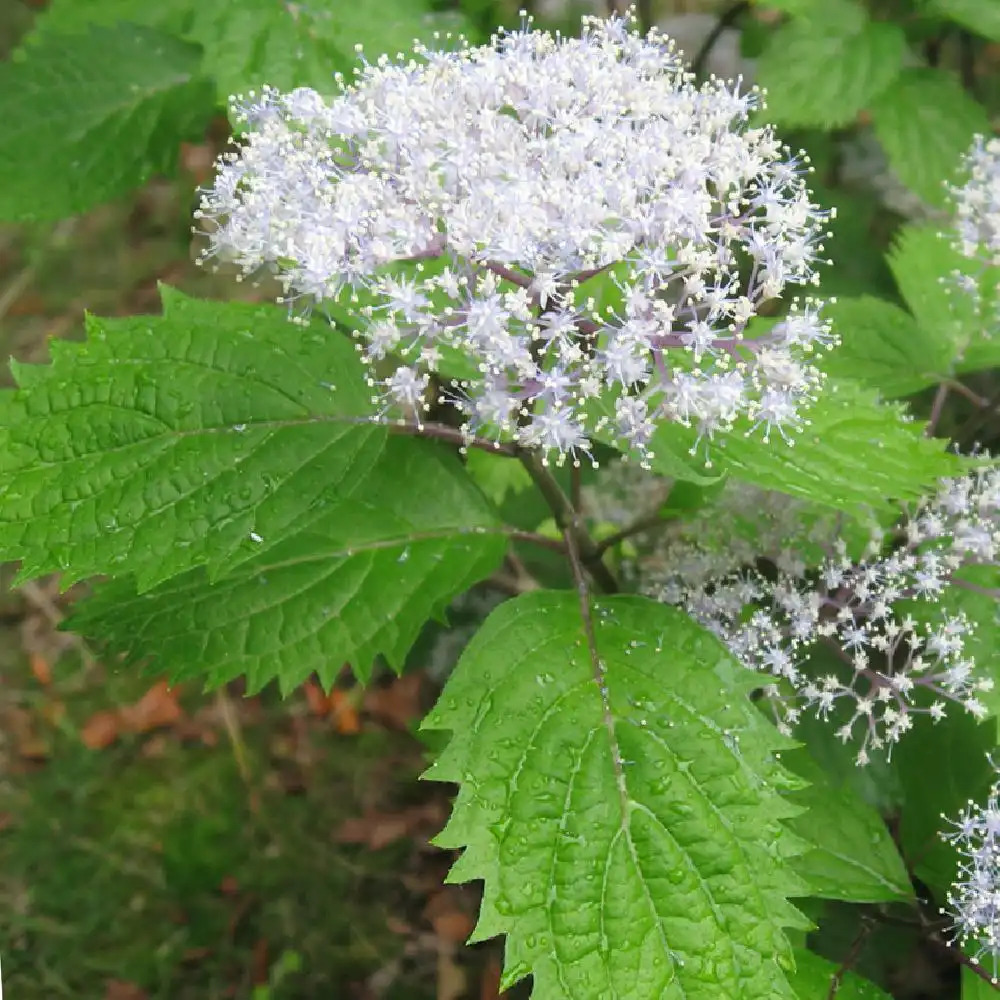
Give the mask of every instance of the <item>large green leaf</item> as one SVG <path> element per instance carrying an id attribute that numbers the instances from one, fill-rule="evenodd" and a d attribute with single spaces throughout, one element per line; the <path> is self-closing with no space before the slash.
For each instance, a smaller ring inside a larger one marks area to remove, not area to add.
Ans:
<path id="1" fill-rule="evenodd" d="M 316 672 L 329 685 L 346 661 L 365 680 L 378 653 L 398 670 L 424 622 L 442 613 L 450 600 L 497 568 L 507 540 L 491 509 L 454 457 L 429 442 L 393 437 L 363 483 L 348 496 L 328 500 L 300 524 L 284 526 L 271 545 L 265 534 L 232 558 L 228 574 L 211 585 L 203 571 L 192 571 L 140 596 L 127 579 L 104 585 L 79 609 L 69 626 L 131 660 L 145 660 L 176 678 L 197 677 L 214 684 L 244 675 L 253 691 L 275 678 L 288 691 Z"/>
<path id="2" fill-rule="evenodd" d="M 126 192 L 156 173 L 169 173 L 176 164 L 180 141 L 201 134 L 212 108 L 212 88 L 201 76 L 199 50 L 173 37 L 147 28 L 121 24 L 72 37 L 52 35 L 33 49 L 29 59 L 0 63 L 0 220 L 54 219 L 71 216 Z"/>
<path id="3" fill-rule="evenodd" d="M 323 91 L 332 91 L 334 72 L 347 70 L 354 62 L 354 54 L 350 47 L 340 49 L 329 28 L 330 10 L 318 15 L 313 12 L 314 4 L 302 5 L 276 0 L 241 0 L 237 3 L 220 0 L 202 0 L 191 5 L 193 14 L 185 35 L 203 47 L 205 71 L 216 80 L 220 104 L 228 97 L 267 85 L 286 90 L 299 86 L 311 86 Z"/>
<path id="4" fill-rule="evenodd" d="M 954 375 L 1000 365 L 1000 338 L 987 335 L 973 299 L 958 288 L 954 274 L 969 267 L 938 225 L 907 225 L 898 233 L 887 259 L 901 296 L 910 308 L 909 313 L 890 302 L 868 296 L 842 298 L 826 308 L 842 343 L 822 361 L 824 369 L 835 377 L 860 381 L 889 396 L 907 395 Z"/>
<path id="5" fill-rule="evenodd" d="M 354 0 L 353 4 L 334 0 L 305 4 L 276 0 L 190 0 L 194 14 L 186 36 L 205 47 L 205 70 L 217 80 L 221 98 L 266 84 L 285 90 L 304 85 L 328 94 L 334 90 L 334 72 L 348 73 L 357 64 L 356 45 L 363 45 L 366 58 L 373 62 L 382 53 L 410 52 L 415 38 L 431 43 L 434 32 L 460 31 L 467 25 L 457 13 L 430 11 L 426 0 Z"/>
<path id="6" fill-rule="evenodd" d="M 793 794 L 792 801 L 805 808 L 805 812 L 789 821 L 790 828 L 810 845 L 810 850 L 794 860 L 795 868 L 808 883 L 813 896 L 850 902 L 890 902 L 912 898 L 913 892 L 905 866 L 881 816 L 848 785 L 831 780 L 801 748 L 786 756 L 785 763 L 811 783 L 807 787 Z"/>
<path id="7" fill-rule="evenodd" d="M 990 40 L 1000 43 L 1000 5 L 993 0 L 924 0 L 924 5 L 931 11 L 937 13 Z"/>
<path id="8" fill-rule="evenodd" d="M 825 5 L 816 14 L 796 19 L 776 32 L 758 63 L 758 81 L 767 93 L 767 120 L 789 127 L 817 126 L 830 128 L 850 125 L 869 102 L 887 87 L 902 68 L 906 44 L 904 32 L 894 24 L 869 21 L 861 8 L 851 4 L 838 2 Z"/>
<path id="9" fill-rule="evenodd" d="M 107 320 L 90 318 L 86 343 L 53 342 L 50 366 L 16 366 L 20 389 L 0 397 L 0 551 L 5 559 L 22 559 L 22 577 L 62 570 L 66 583 L 96 574 L 134 575 L 141 590 L 201 564 L 217 573 L 235 553 L 255 549 L 257 537 L 274 537 L 322 513 L 324 505 L 348 497 L 362 483 L 384 443 L 386 430 L 370 423 L 370 401 L 360 362 L 348 341 L 325 327 L 298 328 L 278 308 L 197 301 L 164 289 L 165 316 Z"/>
<path id="10" fill-rule="evenodd" d="M 961 165 L 961 157 L 969 148 L 975 135 L 989 132 L 989 119 L 983 107 L 965 93 L 959 82 L 942 69 L 907 68 L 875 100 L 871 107 L 875 131 L 886 152 L 890 164 L 902 182 L 932 206 L 944 204 L 947 194 L 945 183 L 954 179 Z"/>
<path id="11" fill-rule="evenodd" d="M 146 0 L 55 0 L 39 18 L 26 47 L 30 51 L 34 43 L 56 32 L 79 32 L 92 24 L 113 25 L 126 21 L 170 30 L 204 49 L 204 72 L 216 81 L 220 104 L 230 96 L 267 84 L 283 90 L 305 85 L 332 92 L 335 71 L 347 72 L 356 64 L 355 44 L 362 44 L 370 61 L 383 52 L 409 51 L 416 36 L 428 42 L 435 31 L 464 30 L 466 21 L 453 12 L 432 12 L 422 0 L 356 0 L 352 3 L 326 0 L 303 4 L 285 0 L 177 0 L 151 4 Z"/>
<path id="12" fill-rule="evenodd" d="M 535 1000 L 578 1000 L 614 996 L 638 1000 L 754 1000 L 794 996 L 787 982 L 793 959 L 783 928 L 805 924 L 786 899 L 805 890 L 788 866 L 788 857 L 801 847 L 779 822 L 796 811 L 778 794 L 799 783 L 777 761 L 785 742 L 747 700 L 756 678 L 735 663 L 718 641 L 677 610 L 643 598 L 615 597 L 591 604 L 573 592 L 536 592 L 501 604 L 469 645 L 424 727 L 452 730 L 452 740 L 427 777 L 462 784 L 452 817 L 437 843 L 466 850 L 450 874 L 451 881 L 485 880 L 484 904 L 474 939 L 507 933 L 505 985 L 532 974 Z"/>
<path id="13" fill-rule="evenodd" d="M 916 499 L 943 476 L 956 474 L 962 467 L 961 460 L 946 451 L 946 442 L 925 438 L 920 424 L 909 419 L 899 406 L 880 403 L 873 392 L 855 383 L 829 381 L 821 390 L 818 401 L 804 412 L 809 424 L 786 442 L 776 433 L 765 443 L 760 430 L 750 432 L 745 420 L 731 433 L 717 435 L 708 449 L 712 465 L 708 472 L 723 473 L 774 490 L 850 511 L 863 506 L 884 507 L 892 500 Z M 672 469 L 677 460 L 692 463 L 691 450 L 705 451 L 704 443 L 695 449 L 696 431 L 674 423 L 662 424 L 653 435 L 654 468 L 668 475 L 679 475 Z"/>
<path id="14" fill-rule="evenodd" d="M 838 1000 L 891 1000 L 890 996 L 873 983 L 859 975 L 805 949 L 797 949 L 795 953 L 796 968 L 791 980 L 799 1000 L 829 1000 L 833 996 Z M 831 992 L 835 981 L 837 985 L 836 993 Z"/>
<path id="15" fill-rule="evenodd" d="M 31 30 L 23 43 L 25 51 L 50 36 L 82 33 L 93 27 L 111 27 L 126 22 L 154 27 L 181 35 L 189 22 L 193 0 L 163 0 L 157 3 L 149 3 L 144 0 L 52 0 L 36 17 Z"/>
<path id="16" fill-rule="evenodd" d="M 944 331 L 937 336 L 927 331 L 907 312 L 889 302 L 869 296 L 841 298 L 827 309 L 841 342 L 823 361 L 823 368 L 834 377 L 858 380 L 879 390 L 888 397 L 911 394 L 949 375 L 952 361 L 949 341 Z"/>

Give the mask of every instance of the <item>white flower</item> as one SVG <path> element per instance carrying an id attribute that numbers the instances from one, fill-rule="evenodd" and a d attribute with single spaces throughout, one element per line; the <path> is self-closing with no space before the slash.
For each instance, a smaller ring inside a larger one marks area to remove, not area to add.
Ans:
<path id="1" fill-rule="evenodd" d="M 956 880 L 947 896 L 948 908 L 941 911 L 953 917 L 953 936 L 964 946 L 975 948 L 974 957 L 978 962 L 988 955 L 992 958 L 994 983 L 1000 958 L 1000 782 L 992 785 L 985 808 L 970 801 L 957 818 L 948 821 L 954 829 L 941 833 L 941 838 L 955 847 L 961 859 Z"/>
<path id="2" fill-rule="evenodd" d="M 803 178 L 809 165 L 780 146 L 769 129 L 747 125 L 759 98 L 716 80 L 696 89 L 668 40 L 655 30 L 642 39 L 626 19 L 585 18 L 580 39 L 555 37 L 529 29 L 497 35 L 489 46 L 437 52 L 418 45 L 408 61 L 381 58 L 329 99 L 302 87 L 288 95 L 269 90 L 234 109 L 249 128 L 238 150 L 222 157 L 214 186 L 204 194 L 198 215 L 210 223 L 206 256 L 232 260 L 245 273 L 276 269 L 286 288 L 284 300 L 301 310 L 333 302 L 353 308 L 364 358 L 382 363 L 389 353 L 414 370 L 407 381 L 381 379 L 387 404 L 417 405 L 419 378 L 436 369 L 447 379 L 445 348 L 457 349 L 480 375 L 454 380 L 442 400 L 458 407 L 472 426 L 501 416 L 491 432 L 576 460 L 612 407 L 592 406 L 595 395 L 616 399 L 614 429 L 622 443 L 645 457 L 655 421 L 673 418 L 695 426 L 700 441 L 740 419 L 785 434 L 800 427 L 798 409 L 816 393 L 822 375 L 805 357 L 833 340 L 811 300 L 761 336 L 744 336 L 764 302 L 815 282 L 826 214 L 810 202 Z"/>
<path id="3" fill-rule="evenodd" d="M 871 750 L 889 749 L 912 727 L 914 715 L 925 714 L 938 722 L 950 701 L 977 717 L 986 712 L 979 696 L 992 688 L 992 680 L 980 674 L 966 648 L 975 626 L 965 615 L 933 608 L 953 587 L 977 587 L 962 578 L 965 568 L 996 563 L 1000 545 L 1000 470 L 989 467 L 943 483 L 937 495 L 927 499 L 890 535 L 877 525 L 858 559 L 849 559 L 840 522 L 832 515 L 817 516 L 795 500 L 743 486 L 684 526 L 683 533 L 659 544 L 638 566 L 640 585 L 648 594 L 681 606 L 720 637 L 746 666 L 789 682 L 771 701 L 785 730 L 807 709 L 826 720 L 839 705 L 844 711 L 837 734 L 842 740 L 859 739 L 859 763 L 869 759 Z M 818 684 L 809 667 L 809 655 L 817 644 L 826 648 L 842 671 Z M 919 620 L 894 608 L 901 599 L 929 606 Z M 772 566 L 770 573 L 757 569 L 761 558 Z"/>
<path id="4" fill-rule="evenodd" d="M 1000 138 L 985 139 L 980 136 L 966 155 L 964 164 L 968 177 L 962 186 L 952 188 L 960 250 L 966 258 L 1000 266 Z"/>
<path id="5" fill-rule="evenodd" d="M 1000 334 L 1000 138 L 985 139 L 979 135 L 965 157 L 963 164 L 966 179 L 962 185 L 950 187 L 954 218 L 952 241 L 959 253 L 969 262 L 961 272 L 951 275 L 953 287 L 973 303 L 985 337 Z"/>

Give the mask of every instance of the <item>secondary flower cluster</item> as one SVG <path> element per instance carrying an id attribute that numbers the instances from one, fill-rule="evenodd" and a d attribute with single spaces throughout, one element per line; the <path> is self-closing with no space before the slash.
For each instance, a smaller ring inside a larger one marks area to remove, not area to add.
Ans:
<path id="1" fill-rule="evenodd" d="M 952 193 L 961 252 L 966 258 L 987 264 L 1000 265 L 1000 138 L 984 139 L 979 136 L 964 160 L 968 178 L 964 185 L 953 189 Z"/>
<path id="2" fill-rule="evenodd" d="M 978 137 L 964 159 L 964 168 L 967 178 L 964 184 L 950 189 L 954 218 L 954 240 L 956 248 L 972 267 L 954 275 L 958 287 L 971 298 L 984 325 L 984 335 L 1000 334 L 1000 139 Z"/>
<path id="3" fill-rule="evenodd" d="M 747 126 L 758 97 L 716 80 L 696 88 L 668 40 L 656 31 L 640 38 L 627 19 L 585 18 L 581 38 L 556 37 L 530 29 L 496 35 L 489 46 L 434 50 L 416 45 L 413 58 L 367 64 L 329 101 L 308 88 L 284 94 L 269 90 L 234 109 L 248 129 L 239 148 L 223 157 L 198 213 L 209 231 L 206 255 L 234 262 L 247 276 L 269 268 L 279 274 L 289 303 L 349 311 L 383 413 L 419 419 L 434 402 L 458 408 L 466 434 L 516 440 L 562 460 L 588 454 L 594 434 L 612 436 L 647 459 L 654 423 L 665 418 L 696 427 L 700 441 L 746 417 L 749 427 L 786 434 L 801 426 L 800 407 L 814 396 L 822 378 L 809 357 L 833 340 L 814 300 L 805 298 L 768 329 L 747 329 L 762 307 L 791 287 L 815 285 L 825 213 L 812 204 L 803 178 L 809 166 L 778 143 L 770 129 Z"/>
<path id="4" fill-rule="evenodd" d="M 965 578 L 970 567 L 995 564 L 1000 554 L 1000 471 L 981 470 L 959 479 L 945 481 L 939 493 L 919 506 L 895 531 L 887 533 L 876 526 L 866 544 L 861 534 L 849 537 L 834 515 L 814 512 L 782 496 L 758 529 L 740 540 L 738 516 L 723 519 L 730 538 L 716 548 L 699 520 L 685 536 L 668 542 L 639 566 L 643 589 L 660 599 L 681 606 L 721 637 L 744 665 L 777 678 L 767 689 L 782 727 L 789 732 L 806 709 L 823 718 L 839 715 L 838 736 L 843 740 L 859 739 L 858 762 L 867 763 L 871 751 L 890 749 L 912 725 L 914 714 L 926 713 L 938 721 L 951 701 L 980 717 L 986 712 L 978 696 L 992 688 L 992 679 L 978 676 L 968 648 L 975 626 L 966 615 L 947 606 L 950 587 L 992 592 Z M 744 489 L 734 505 L 743 512 L 770 505 L 768 493 L 749 498 Z"/>
<path id="5" fill-rule="evenodd" d="M 970 802 L 956 820 L 949 820 L 954 829 L 941 834 L 942 839 L 955 846 L 961 858 L 958 875 L 947 897 L 949 911 L 955 922 L 955 935 L 962 945 L 972 944 L 976 947 L 975 958 L 979 962 L 987 954 L 993 957 L 993 974 L 995 983 L 1000 952 L 1000 781 L 992 786 L 986 807 Z"/>

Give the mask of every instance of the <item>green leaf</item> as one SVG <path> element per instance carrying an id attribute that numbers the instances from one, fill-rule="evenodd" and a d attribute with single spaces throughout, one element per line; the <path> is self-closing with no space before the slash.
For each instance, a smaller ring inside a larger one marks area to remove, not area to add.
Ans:
<path id="1" fill-rule="evenodd" d="M 924 6 L 930 11 L 937 13 L 990 40 L 1000 42 L 1000 5 L 993 0 L 925 0 Z"/>
<path id="2" fill-rule="evenodd" d="M 338 47 L 330 29 L 331 11 L 322 9 L 314 14 L 312 5 L 293 4 L 282 0 L 241 0 L 237 3 L 220 0 L 204 0 L 191 4 L 193 14 L 184 35 L 204 47 L 204 71 L 216 80 L 219 104 L 224 104 L 229 96 L 241 94 L 252 88 L 259 89 L 265 84 L 284 90 L 307 85 L 326 93 L 334 89 L 334 72 L 348 70 L 354 63 L 354 54 L 349 46 L 345 49 Z"/>
<path id="3" fill-rule="evenodd" d="M 382 53 L 410 52 L 415 38 L 430 42 L 435 31 L 458 31 L 466 27 L 461 16 L 448 12 L 430 12 L 422 0 L 356 0 L 352 3 L 327 0 L 321 3 L 300 4 L 281 0 L 200 0 L 192 3 L 193 17 L 186 35 L 204 47 L 206 71 L 217 79 L 221 99 L 266 84 L 285 90 L 306 85 L 328 94 L 334 92 L 334 72 L 341 71 L 348 75 L 358 61 L 354 46 L 363 45 L 366 58 L 373 62 Z"/>
<path id="4" fill-rule="evenodd" d="M 956 707 L 936 726 L 923 718 L 894 751 L 894 762 L 904 790 L 899 832 L 904 854 L 913 866 L 918 877 L 936 891 L 941 900 L 954 880 L 958 859 L 953 847 L 941 841 L 938 833 L 949 828 L 942 816 L 955 819 L 970 799 L 984 803 L 990 787 L 996 777 L 987 757 L 997 744 L 997 722 L 994 718 L 981 723 Z"/>
<path id="5" fill-rule="evenodd" d="M 921 424 L 908 419 L 900 406 L 879 403 L 874 393 L 854 383 L 830 382 L 822 388 L 818 401 L 804 414 L 810 423 L 788 443 L 776 433 L 765 443 L 760 430 L 749 433 L 745 422 L 731 433 L 717 435 L 710 447 L 711 469 L 760 486 L 849 511 L 865 506 L 885 508 L 893 500 L 917 499 L 942 476 L 958 474 L 964 463 L 946 450 L 947 442 L 924 437 Z M 676 423 L 664 423 L 653 434 L 654 466 L 669 455 L 691 462 L 697 432 Z"/>
<path id="6" fill-rule="evenodd" d="M 991 714 L 1000 717 L 1000 659 L 997 655 L 997 639 L 1000 632 L 1000 603 L 995 595 L 1000 593 L 1000 567 L 990 564 L 964 566 L 953 574 L 952 582 L 933 603 L 921 600 L 898 602 L 900 613 L 908 614 L 916 620 L 937 626 L 945 617 L 964 615 L 972 624 L 972 630 L 963 637 L 962 656 L 974 663 L 977 676 L 992 678 L 994 689 L 976 695 Z"/>
<path id="7" fill-rule="evenodd" d="M 426 777 L 461 784 L 452 817 L 436 843 L 466 850 L 451 872 L 450 881 L 485 880 L 484 902 L 474 940 L 507 933 L 505 987 L 531 974 L 535 1000 L 566 1000 L 618 996 L 634 1000 L 790 998 L 791 950 L 782 928 L 808 926 L 786 900 L 804 889 L 786 861 L 799 846 L 779 822 L 795 810 L 778 794 L 799 784 L 776 759 L 787 744 L 747 700 L 757 678 L 735 663 L 717 640 L 677 610 L 637 596 L 601 599 L 584 616 L 577 593 L 540 591 L 506 602 L 493 612 L 467 648 L 424 728 L 452 730 L 453 739 Z"/>
<path id="8" fill-rule="evenodd" d="M 997 992 L 996 988 L 968 968 L 963 966 L 961 978 L 961 1000 L 995 1000 Z M 992 971 L 988 966 L 987 968 L 988 973 Z"/>
<path id="9" fill-rule="evenodd" d="M 352 3 L 321 0 L 307 5 L 286 0 L 167 0 L 158 4 L 141 0 L 55 0 L 39 19 L 25 49 L 54 32 L 83 31 L 92 24 L 114 25 L 123 21 L 163 28 L 201 46 L 204 51 L 204 73 L 216 79 L 219 104 L 230 96 L 267 84 L 285 90 L 305 84 L 332 93 L 335 71 L 348 72 L 357 62 L 354 45 L 362 43 L 371 62 L 382 52 L 409 51 L 416 36 L 430 42 L 433 31 L 461 31 L 466 27 L 463 17 L 452 12 L 430 12 L 421 0 L 356 0 Z"/>
<path id="10" fill-rule="evenodd" d="M 849 125 L 866 106 L 893 81 L 902 68 L 906 44 L 904 32 L 895 24 L 869 21 L 861 8 L 846 4 L 836 4 L 824 9 L 821 16 L 796 19 L 776 32 L 758 63 L 758 81 L 767 94 L 766 118 L 770 121 L 788 127 L 820 126 L 827 129 Z"/>
<path id="11" fill-rule="evenodd" d="M 176 164 L 180 140 L 202 134 L 212 105 L 211 86 L 200 77 L 199 50 L 168 35 L 145 28 L 121 24 L 111 28 L 94 28 L 87 35 L 47 37 L 25 60 L 0 63 L 0 118 L 4 123 L 0 138 L 0 218 L 9 220 L 56 219 L 73 215 L 127 192 L 155 174 L 172 172 Z"/>
<path id="12" fill-rule="evenodd" d="M 829 374 L 839 378 L 854 379 L 878 389 L 887 396 L 901 396 L 911 394 L 947 376 L 951 367 L 951 355 L 948 342 L 943 333 L 936 337 L 919 324 L 908 312 L 886 301 L 869 296 L 843 298 L 828 307 L 827 312 L 842 343 L 823 360 L 823 368 Z"/>
<path id="13" fill-rule="evenodd" d="M 989 132 L 989 119 L 983 107 L 966 94 L 959 82 L 942 69 L 907 68 L 871 105 L 875 131 L 886 152 L 890 165 L 903 183 L 931 205 L 944 205 L 947 193 L 945 184 L 955 178 L 961 168 L 961 158 L 971 145 L 974 135 Z"/>
<path id="14" fill-rule="evenodd" d="M 479 449 L 470 449 L 466 457 L 466 467 L 469 474 L 486 496 L 498 505 L 502 504 L 508 495 L 522 492 L 532 485 L 531 478 L 520 462 L 507 456 L 493 454 Z"/>
<path id="15" fill-rule="evenodd" d="M 386 428 L 370 423 L 370 401 L 360 362 L 348 341 L 325 327 L 297 328 L 279 308 L 193 300 L 164 288 L 164 316 L 90 321 L 86 343 L 53 342 L 51 365 L 15 367 L 21 390 L 5 392 L 0 399 L 0 547 L 4 559 L 22 559 L 22 579 L 60 570 L 66 584 L 89 576 L 135 574 L 140 591 L 201 564 L 218 573 L 235 553 L 254 547 L 256 536 L 273 537 L 317 515 L 325 504 L 348 497 L 362 483 L 384 443 Z"/>
<path id="16" fill-rule="evenodd" d="M 795 16 L 810 16 L 822 8 L 821 0 L 765 0 L 759 5 L 764 8 L 778 11 Z"/>
<path id="17" fill-rule="evenodd" d="M 32 46 L 55 35 L 86 33 L 91 27 L 111 28 L 124 22 L 158 28 L 166 32 L 182 35 L 189 21 L 193 0 L 161 0 L 157 3 L 149 3 L 144 0 L 52 0 L 36 17 L 31 31 L 23 42 L 24 50 L 30 50 Z"/>
<path id="18" fill-rule="evenodd" d="M 253 691 L 275 678 L 287 692 L 315 673 L 329 686 L 347 661 L 364 681 L 379 653 L 398 671 L 425 621 L 442 614 L 450 600 L 495 570 L 506 548 L 506 537 L 493 512 L 454 457 L 429 442 L 392 437 L 372 471 L 352 493 L 326 502 L 299 525 L 289 525 L 269 546 L 267 538 L 245 545 L 224 577 L 211 585 L 203 571 L 192 571 L 140 596 L 127 579 L 104 585 L 75 612 L 69 626 L 131 661 L 143 660 L 176 678 L 195 677 L 214 685 L 244 675 Z"/>
<path id="19" fill-rule="evenodd" d="M 969 299 L 954 289 L 952 273 L 969 265 L 953 247 L 937 226 L 912 224 L 901 228 L 888 255 L 888 261 L 900 293 L 911 311 L 915 320 L 927 334 L 945 346 L 951 359 L 960 354 L 966 344 L 977 338 L 979 331 L 974 308 Z"/>
<path id="20" fill-rule="evenodd" d="M 913 892 L 904 863 L 881 817 L 847 783 L 838 784 L 829 778 L 804 750 L 796 750 L 784 757 L 785 765 L 810 782 L 809 786 L 792 794 L 792 801 L 806 810 L 788 822 L 789 827 L 812 847 L 794 861 L 794 868 L 809 884 L 813 896 L 850 902 L 888 902 L 912 899 Z"/>
<path id="21" fill-rule="evenodd" d="M 835 994 L 837 1000 L 891 1000 L 890 996 L 873 983 L 851 971 L 844 969 L 839 965 L 804 949 L 795 949 L 796 970 L 790 978 L 799 1000 L 829 1000 L 833 983 L 837 979 L 839 984 Z"/>
<path id="22" fill-rule="evenodd" d="M 946 352 L 948 362 L 938 368 L 943 377 L 1000 366 L 1000 338 L 987 335 L 983 319 L 972 298 L 955 287 L 955 271 L 967 272 L 969 264 L 935 225 L 907 225 L 900 231 L 888 256 L 888 261 L 901 294 L 913 313 L 913 318 L 923 332 L 918 341 L 925 345 L 919 350 L 931 351 L 930 342 L 934 343 L 933 356 L 939 358 Z M 992 276 L 986 271 L 982 285 L 988 288 Z"/>
<path id="23" fill-rule="evenodd" d="M 822 294 L 827 300 L 836 296 L 855 296 L 863 294 L 891 294 L 893 288 L 892 277 L 885 260 L 880 232 L 884 222 L 884 209 L 877 193 L 829 187 L 810 177 L 813 201 L 822 206 L 837 206 L 836 217 L 828 220 L 829 237 L 824 241 L 824 250 L 832 264 L 823 270 L 821 280 Z M 810 157 L 816 160 L 815 143 L 810 136 Z"/>

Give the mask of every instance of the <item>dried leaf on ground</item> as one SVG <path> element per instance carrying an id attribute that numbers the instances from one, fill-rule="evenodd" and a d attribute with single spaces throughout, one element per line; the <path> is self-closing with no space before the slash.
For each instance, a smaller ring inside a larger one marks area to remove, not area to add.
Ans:
<path id="1" fill-rule="evenodd" d="M 116 711 L 102 710 L 95 713 L 89 718 L 80 731 L 80 738 L 84 745 L 93 750 L 99 750 L 104 749 L 116 741 L 120 733 L 120 726 L 119 715 Z"/>
<path id="2" fill-rule="evenodd" d="M 327 695 L 316 682 L 308 681 L 303 686 L 310 712 L 317 717 L 329 717 L 335 729 L 342 734 L 351 735 L 360 732 L 361 726 L 357 705 L 358 696 L 353 692 L 334 687 Z"/>
<path id="3" fill-rule="evenodd" d="M 43 686 L 49 686 L 52 681 L 52 668 L 48 659 L 39 652 L 32 652 L 29 657 L 29 662 L 31 671 L 36 680 Z"/>
<path id="4" fill-rule="evenodd" d="M 182 719 L 183 711 L 178 700 L 179 688 L 171 688 L 166 681 L 162 680 L 155 684 L 135 703 L 120 710 L 120 714 L 122 729 L 134 733 L 144 733 L 154 729 L 172 725 Z"/>
<path id="5" fill-rule="evenodd" d="M 450 886 L 432 895 L 424 909 L 423 916 L 431 925 L 440 941 L 446 942 L 450 946 L 465 943 L 471 934 L 476 922 L 475 916 L 466 908 L 463 892 Z"/>
<path id="6" fill-rule="evenodd" d="M 106 985 L 104 1000 L 147 1000 L 148 994 L 136 984 L 120 980 L 109 980 Z"/>
<path id="7" fill-rule="evenodd" d="M 347 735 L 353 735 L 359 733 L 361 729 L 360 718 L 354 701 L 349 693 L 335 688 L 330 694 L 331 706 L 330 717 L 335 729 L 340 733 Z"/>

